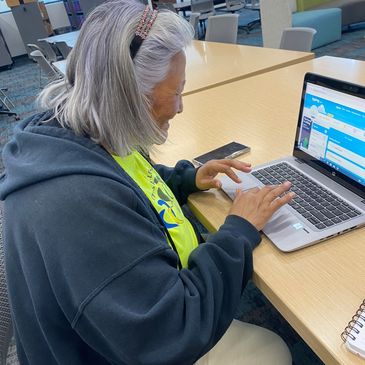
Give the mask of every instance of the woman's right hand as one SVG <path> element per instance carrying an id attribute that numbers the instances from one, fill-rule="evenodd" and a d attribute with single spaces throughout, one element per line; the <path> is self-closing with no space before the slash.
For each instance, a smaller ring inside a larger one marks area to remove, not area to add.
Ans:
<path id="1" fill-rule="evenodd" d="M 232 206 L 229 212 L 229 214 L 240 216 L 248 221 L 259 230 L 263 229 L 263 228 L 272 216 L 278 209 L 292 200 L 295 195 L 294 193 L 290 192 L 281 197 L 282 194 L 289 190 L 291 186 L 291 182 L 286 182 L 279 185 L 266 186 L 260 189 L 256 188 L 245 191 L 237 189 L 235 198 Z"/>

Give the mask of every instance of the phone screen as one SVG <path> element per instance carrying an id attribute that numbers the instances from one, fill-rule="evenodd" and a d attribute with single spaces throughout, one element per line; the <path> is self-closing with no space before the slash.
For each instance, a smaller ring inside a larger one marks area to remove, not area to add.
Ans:
<path id="1" fill-rule="evenodd" d="M 205 163 L 213 159 L 220 159 L 233 158 L 242 154 L 250 151 L 250 147 L 236 142 L 232 142 L 213 150 L 209 152 L 194 158 L 192 161 L 200 165 Z"/>

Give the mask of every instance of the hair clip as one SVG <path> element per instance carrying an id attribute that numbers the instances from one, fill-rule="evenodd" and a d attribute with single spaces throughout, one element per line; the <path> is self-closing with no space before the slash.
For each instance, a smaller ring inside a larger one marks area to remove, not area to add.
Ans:
<path id="1" fill-rule="evenodd" d="M 139 22 L 136 30 L 135 35 L 130 45 L 130 50 L 131 58 L 134 59 L 137 53 L 141 46 L 143 41 L 147 36 L 150 31 L 157 16 L 158 12 L 155 10 L 151 10 L 149 6 L 146 6 Z"/>

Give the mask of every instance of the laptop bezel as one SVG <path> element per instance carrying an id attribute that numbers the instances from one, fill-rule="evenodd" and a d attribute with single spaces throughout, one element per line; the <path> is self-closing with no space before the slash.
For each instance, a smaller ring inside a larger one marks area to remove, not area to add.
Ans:
<path id="1" fill-rule="evenodd" d="M 312 73 L 306 73 L 304 79 L 297 127 L 294 147 L 293 152 L 293 156 L 303 161 L 316 170 L 320 172 L 332 180 L 348 189 L 363 198 L 365 198 L 365 187 L 356 181 L 337 170 L 308 154 L 299 148 L 299 142 L 301 123 L 303 114 L 306 88 L 308 82 L 331 89 L 365 99 L 365 86 L 353 84 L 342 80 L 335 79 Z"/>

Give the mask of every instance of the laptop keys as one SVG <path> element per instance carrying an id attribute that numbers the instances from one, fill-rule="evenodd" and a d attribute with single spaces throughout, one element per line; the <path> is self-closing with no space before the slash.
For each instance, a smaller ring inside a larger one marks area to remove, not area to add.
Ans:
<path id="1" fill-rule="evenodd" d="M 322 230 L 343 222 L 353 217 L 360 215 L 362 213 L 341 199 L 334 195 L 288 164 L 284 162 L 276 165 L 253 171 L 252 175 L 265 185 L 276 185 L 288 180 L 292 183 L 291 191 L 296 192 L 296 197 L 288 204 L 302 216 L 317 228 Z"/>

